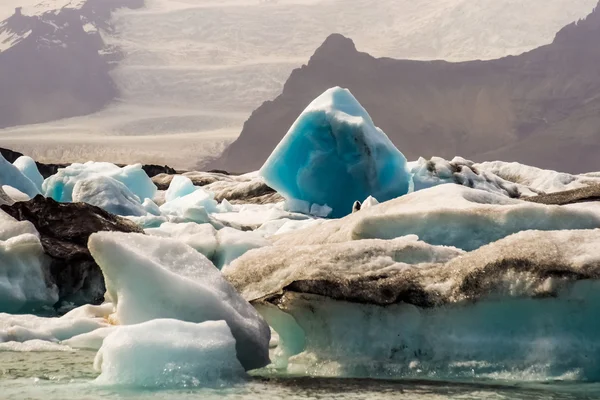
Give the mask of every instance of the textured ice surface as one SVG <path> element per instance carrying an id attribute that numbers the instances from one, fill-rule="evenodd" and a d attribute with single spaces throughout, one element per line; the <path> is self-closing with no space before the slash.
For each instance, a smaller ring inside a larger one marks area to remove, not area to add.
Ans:
<path id="1" fill-rule="evenodd" d="M 58 301 L 58 290 L 55 285 L 47 280 L 46 273 L 50 260 L 45 255 L 36 230 L 30 222 L 18 222 L 4 212 L 0 210 L 0 312 L 18 313 L 23 312 L 39 311 L 43 307 L 50 307 Z"/>
<path id="2" fill-rule="evenodd" d="M 521 185 L 527 186 L 536 191 L 547 193 L 551 193 L 581 188 L 593 183 L 600 184 L 600 177 L 580 175 L 574 175 L 550 170 L 546 170 L 514 162 L 510 163 L 501 161 L 478 163 L 473 165 L 475 168 L 492 173 L 508 181 L 514 182 Z"/>
<path id="3" fill-rule="evenodd" d="M 106 321 L 102 316 L 95 317 L 90 315 L 78 315 L 68 314 L 59 318 L 47 318 L 31 315 L 13 315 L 0 313 L 0 342 L 24 342 L 32 340 L 40 340 L 52 342 L 57 342 L 66 340 L 78 335 L 90 332 L 100 328 L 109 326 Z"/>
<path id="4" fill-rule="evenodd" d="M 23 342 L 17 342 L 13 341 L 0 343 L 0 352 L 72 352 L 74 351 L 71 347 L 64 345 L 52 342 L 45 341 L 43 340 L 36 339 Z"/>
<path id="5" fill-rule="evenodd" d="M 306 246 L 273 246 L 250 251 L 223 270 L 224 275 L 240 292 L 249 301 L 256 300 L 273 293 L 278 293 L 294 281 L 317 280 L 333 276 L 337 278 L 346 279 L 392 274 L 414 265 L 433 263 L 444 263 L 465 253 L 453 247 L 433 246 L 420 241 L 414 235 L 391 240 L 360 240 L 342 243 Z"/>
<path id="6" fill-rule="evenodd" d="M 572 379 L 598 381 L 600 373 L 596 360 L 600 352 L 596 306 L 600 285 L 600 230 L 534 231 L 521 232 L 445 262 L 402 268 L 366 268 L 361 272 L 360 261 L 347 274 L 344 265 L 326 261 L 337 261 L 334 251 L 340 244 L 322 245 L 323 261 L 312 262 L 298 250 L 258 265 L 258 254 L 270 249 L 253 250 L 232 265 L 241 267 L 229 277 L 247 296 L 274 296 L 278 311 L 268 304 L 258 309 L 279 333 L 281 349 L 276 353 L 281 356 L 303 353 L 288 360 L 276 360 L 276 365 L 287 366 L 290 373 L 348 376 L 464 378 L 478 377 L 500 379 L 504 376 L 519 379 L 521 374 L 529 374 L 537 379 Z M 368 255 L 371 266 L 379 257 L 376 251 Z M 232 277 L 251 283 L 241 288 Z M 271 287 L 270 292 L 252 290 Z M 280 285 L 288 286 L 282 293 Z M 361 326 L 355 330 L 347 326 Z M 317 254 L 317 245 L 311 252 Z"/>
<path id="7" fill-rule="evenodd" d="M 217 236 L 217 232 L 211 224 L 198 224 L 193 222 L 185 223 L 177 223 L 165 222 L 157 228 L 146 229 L 145 233 L 153 236 L 166 237 L 170 237 L 188 245 L 204 255 L 209 259 L 213 259 L 218 245 Z"/>
<path id="8" fill-rule="evenodd" d="M 122 325 L 135 324 L 158 318 L 172 318 L 193 322 L 226 320 L 235 338 L 238 357 L 246 369 L 258 368 L 268 364 L 269 327 L 252 306 L 241 297 L 207 258 L 192 248 L 176 240 L 137 234 L 124 234 L 113 232 L 101 232 L 91 235 L 88 246 L 94 258 L 102 270 L 106 281 L 107 297 L 115 304 L 115 313 L 111 318 Z"/>
<path id="9" fill-rule="evenodd" d="M 474 188 L 504 195 L 510 197 L 517 198 L 523 195 L 528 196 L 536 195 L 539 190 L 536 187 L 530 188 L 524 185 L 505 180 L 495 174 L 484 169 L 480 170 L 476 167 L 472 161 L 466 160 L 460 157 L 456 157 L 450 161 L 437 157 L 433 157 L 429 160 L 422 158 L 415 162 L 409 164 L 410 171 L 413 175 L 414 192 L 434 186 L 446 183 L 454 183 Z"/>
<path id="10" fill-rule="evenodd" d="M 555 298 L 518 298 L 462 303 L 434 309 L 423 309 L 410 305 L 400 304 L 384 307 L 331 300 L 318 296 L 288 293 L 283 299 L 283 307 L 300 329 L 291 330 L 292 336 L 280 336 L 280 341 L 285 348 L 280 350 L 280 354 L 287 355 L 296 353 L 305 342 L 304 352 L 288 360 L 287 372 L 292 373 L 347 377 L 399 377 L 444 379 L 455 378 L 527 379 L 523 376 L 534 375 L 537 380 L 559 379 L 596 380 L 600 379 L 600 371 L 595 360 L 600 354 L 597 337 L 600 332 L 596 310 L 600 285 L 595 281 L 581 281 Z"/>
<path id="11" fill-rule="evenodd" d="M 286 211 L 282 202 L 275 204 L 254 204 L 232 205 L 230 211 L 212 215 L 213 218 L 227 225 L 246 230 L 250 229 L 253 230 L 257 229 L 262 225 L 269 222 L 283 219 L 306 220 L 311 218 L 308 215 Z"/>
<path id="12" fill-rule="evenodd" d="M 10 164 L 0 153 L 0 186 L 7 185 L 19 190 L 27 195 L 31 198 L 40 193 L 40 192 L 36 185 L 16 167 L 12 164 Z"/>
<path id="13" fill-rule="evenodd" d="M 245 376 L 244 369 L 236 357 L 236 342 L 228 326 L 224 321 L 206 322 L 198 324 L 168 319 L 158 319 L 139 324 L 119 327 L 108 334 L 96 356 L 94 367 L 102 373 L 96 380 L 97 384 L 155 388 L 212 386 L 218 387 L 225 383 L 237 380 Z"/>
<path id="14" fill-rule="evenodd" d="M 97 206 L 113 214 L 124 216 L 145 216 L 147 212 L 140 202 L 139 198 L 135 195 L 122 183 L 108 176 L 97 175 L 76 182 L 73 188 L 72 197 L 73 202 L 83 202 Z"/>
<path id="15" fill-rule="evenodd" d="M 218 231 L 217 235 L 218 245 L 214 259 L 216 266 L 220 269 L 229 264 L 234 260 L 241 256 L 249 250 L 266 246 L 272 244 L 267 240 L 258 232 L 245 231 L 241 231 L 231 228 L 226 227 Z"/>
<path id="16" fill-rule="evenodd" d="M 181 175 L 177 175 L 173 177 L 173 178 L 165 195 L 165 200 L 168 202 L 180 197 L 183 197 L 193 192 L 197 189 L 189 178 Z"/>
<path id="17" fill-rule="evenodd" d="M 337 87 L 328 90 L 312 102 L 299 117 L 262 167 L 260 172 L 267 184 L 288 198 L 303 200 L 311 204 L 326 205 L 333 209 L 332 216 L 338 217 L 350 214 L 354 202 L 372 195 L 382 202 L 408 193 L 410 177 L 406 167 L 406 159 L 391 142 L 382 130 L 376 127 L 367 112 L 352 95 L 348 90 Z"/>
<path id="18" fill-rule="evenodd" d="M 587 229 L 600 228 L 600 209 L 593 209 L 582 206 L 567 207 L 542 205 L 509 198 L 505 196 L 454 184 L 444 184 L 410 194 L 355 213 L 342 219 L 332 221 L 275 238 L 277 244 L 294 245 L 330 243 L 372 238 L 389 239 L 414 234 L 429 244 L 453 246 L 466 250 L 471 250 L 519 231 L 535 229 L 540 230 Z"/>
<path id="19" fill-rule="evenodd" d="M 196 190 L 182 197 L 175 197 L 171 200 L 167 200 L 164 204 L 160 206 L 160 211 L 165 215 L 178 218 L 182 222 L 188 222 L 205 223 L 210 222 L 209 214 L 218 211 L 217 207 L 217 203 L 214 199 L 214 194 L 199 187 Z"/>
<path id="20" fill-rule="evenodd" d="M 44 178 L 40 173 L 35 162 L 31 157 L 27 156 L 22 156 L 18 158 L 13 164 L 19 171 L 33 182 L 36 186 L 41 193 Z"/>
<path id="21" fill-rule="evenodd" d="M 31 199 L 31 196 L 28 195 L 17 189 L 13 187 L 8 185 L 3 185 L 5 186 L 2 186 L 3 191 L 15 202 L 27 201 Z"/>
<path id="22" fill-rule="evenodd" d="M 102 162 L 93 162 L 91 161 L 84 164 L 75 163 L 65 168 L 59 170 L 58 173 L 46 179 L 43 185 L 43 191 L 46 197 L 51 197 L 57 201 L 64 202 L 69 202 L 73 201 L 72 196 L 74 185 L 79 181 L 100 175 L 113 178 L 122 183 L 135 195 L 142 201 L 148 198 L 152 199 L 157 190 L 154 184 L 143 170 L 141 164 L 129 165 L 122 168 L 110 163 Z"/>
<path id="23" fill-rule="evenodd" d="M 102 346 L 104 339 L 112 332 L 121 327 L 122 326 L 109 326 L 94 330 L 90 332 L 81 334 L 61 342 L 64 345 L 74 349 L 95 350 L 99 350 Z"/>

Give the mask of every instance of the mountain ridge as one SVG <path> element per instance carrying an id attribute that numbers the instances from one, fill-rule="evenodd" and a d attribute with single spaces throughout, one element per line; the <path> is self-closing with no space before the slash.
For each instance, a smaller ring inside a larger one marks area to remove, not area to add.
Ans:
<path id="1" fill-rule="evenodd" d="M 281 95 L 257 108 L 245 123 L 241 136 L 217 159 L 207 166 L 241 172 L 258 169 L 306 105 L 330 86 L 348 87 L 370 113 L 376 123 L 409 159 L 434 156 L 450 157 L 460 155 L 477 161 L 496 158 L 508 161 L 526 161 L 541 167 L 576 172 L 600 169 L 600 163 L 595 156 L 600 148 L 600 81 L 596 67 L 600 62 L 600 8 L 596 7 L 587 17 L 564 27 L 557 33 L 553 42 L 517 56 L 510 56 L 494 60 L 461 62 L 396 60 L 389 58 L 376 58 L 357 50 L 352 40 L 338 34 L 331 35 L 315 52 L 307 64 L 295 70 L 285 84 Z"/>

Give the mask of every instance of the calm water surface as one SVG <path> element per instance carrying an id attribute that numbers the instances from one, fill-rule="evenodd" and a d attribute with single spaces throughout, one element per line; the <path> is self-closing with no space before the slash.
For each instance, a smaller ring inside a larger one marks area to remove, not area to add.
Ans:
<path id="1" fill-rule="evenodd" d="M 233 387 L 218 389 L 188 389 L 155 391 L 107 388 L 96 385 L 93 381 L 97 375 L 92 366 L 95 353 L 79 351 L 75 353 L 47 352 L 0 352 L 0 399 L 20 400 L 25 399 L 71 400 L 127 399 L 231 399 L 242 400 L 251 399 L 270 400 L 283 399 L 287 400 L 324 399 L 356 400 L 361 399 L 377 400 L 383 399 L 432 400 L 451 399 L 474 400 L 531 400 L 535 399 L 566 400 L 600 399 L 600 384 L 549 383 L 541 384 L 525 384 L 486 382 L 383 381 L 377 380 L 300 378 L 289 378 L 262 376 L 255 376 Z"/>

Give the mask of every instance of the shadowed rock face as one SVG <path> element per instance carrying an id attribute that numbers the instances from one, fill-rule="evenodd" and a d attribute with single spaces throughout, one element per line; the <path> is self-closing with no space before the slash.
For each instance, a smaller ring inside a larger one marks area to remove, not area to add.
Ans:
<path id="1" fill-rule="evenodd" d="M 377 126 L 383 129 L 398 148 L 410 159 L 435 156 L 450 158 L 458 154 L 474 160 L 492 160 L 519 161 L 549 169 L 576 172 L 600 169 L 597 156 L 600 146 L 600 79 L 597 66 L 600 62 L 600 6 L 584 20 L 566 27 L 557 34 L 553 43 L 516 57 L 508 57 L 496 60 L 453 63 L 438 61 L 426 62 L 377 58 L 358 52 L 351 40 L 336 34 L 329 37 L 313 56 L 307 65 L 295 70 L 286 83 L 282 94 L 274 100 L 266 102 L 254 112 L 246 123 L 240 137 L 209 167 L 240 171 L 251 171 L 259 168 L 305 107 L 329 87 L 338 86 L 348 88 L 368 111 Z"/>
<path id="2" fill-rule="evenodd" d="M 88 114 L 100 110 L 117 96 L 118 92 L 109 74 L 110 63 L 119 57 L 117 49 L 111 49 L 104 56 L 98 53 L 106 48 L 98 32 L 85 32 L 84 25 L 92 22 L 97 28 L 110 29 L 109 20 L 112 10 L 121 7 L 142 7 L 145 0 L 88 0 L 79 8 L 64 8 L 55 12 L 48 12 L 41 15 L 29 16 L 17 12 L 6 20 L 0 22 L 0 34 L 9 34 L 22 39 L 0 54 L 0 128 L 18 125 L 44 122 L 57 119 Z"/>
<path id="3" fill-rule="evenodd" d="M 51 199 L 37 196 L 28 202 L 19 202 L 12 205 L 2 205 L 1 209 L 19 221 L 29 220 L 38 231 L 45 253 L 51 258 L 50 271 L 51 280 L 58 286 L 60 300 L 72 302 L 77 305 L 86 304 L 100 304 L 103 300 L 105 289 L 103 276 L 100 269 L 90 254 L 86 244 L 91 233 L 102 231 L 142 232 L 140 228 L 126 219 L 113 215 L 97 207 L 82 203 L 59 203 Z"/>

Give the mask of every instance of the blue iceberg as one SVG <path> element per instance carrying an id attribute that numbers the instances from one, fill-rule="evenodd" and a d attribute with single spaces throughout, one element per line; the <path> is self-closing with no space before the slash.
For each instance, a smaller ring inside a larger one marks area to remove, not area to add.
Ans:
<path id="1" fill-rule="evenodd" d="M 12 187 L 20 191 L 29 197 L 32 198 L 41 193 L 40 192 L 36 185 L 16 167 L 10 163 L 0 154 L 0 187 L 7 185 Z"/>
<path id="2" fill-rule="evenodd" d="M 368 113 L 347 89 L 336 87 L 328 90 L 316 99 L 305 109 L 273 152 L 260 171 L 267 184 L 289 199 L 303 200 L 311 204 L 326 205 L 333 209 L 330 216 L 336 218 L 351 214 L 353 202 L 372 196 L 381 201 L 386 201 L 408 193 L 411 177 L 406 165 L 406 158 L 392 143 L 382 130 L 376 127 Z"/>

